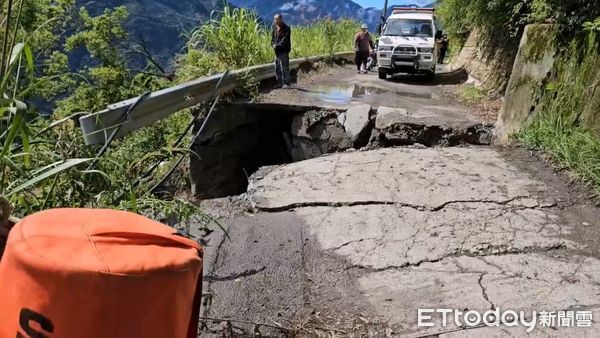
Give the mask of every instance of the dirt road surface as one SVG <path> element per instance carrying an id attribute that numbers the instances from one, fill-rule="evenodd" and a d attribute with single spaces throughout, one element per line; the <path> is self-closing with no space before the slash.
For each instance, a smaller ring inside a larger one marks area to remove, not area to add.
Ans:
<path id="1" fill-rule="evenodd" d="M 448 92 L 467 79 L 467 75 L 459 70 L 451 70 L 449 65 L 441 66 L 434 82 L 428 82 L 424 77 L 399 75 L 385 80 L 380 80 L 374 72 L 368 74 L 357 74 L 353 64 L 342 67 L 327 68 L 323 71 L 300 74 L 298 81 L 291 90 L 277 89 L 263 95 L 257 101 L 292 104 L 320 105 L 338 108 L 345 108 L 358 104 L 370 104 L 375 108 L 383 106 L 404 108 L 413 113 L 434 114 L 443 119 L 466 121 L 473 121 L 477 118 L 471 114 L 464 114 L 470 109 L 444 94 L 444 90 Z"/>
<path id="2" fill-rule="evenodd" d="M 263 168 L 251 176 L 247 195 L 203 202 L 206 210 L 222 216 L 221 221 L 227 232 L 215 231 L 207 240 L 205 264 L 203 317 L 207 332 L 253 333 L 257 328 L 264 335 L 280 336 L 292 332 L 297 335 L 444 337 L 520 337 L 528 335 L 525 327 L 504 325 L 471 328 L 451 320 L 444 326 L 439 315 L 433 315 L 433 327 L 418 327 L 418 309 L 433 309 L 521 311 L 532 321 L 532 311 L 537 311 L 537 326 L 531 334 L 538 337 L 598 337 L 600 328 L 596 321 L 600 316 L 600 210 L 594 206 L 587 190 L 571 184 L 563 174 L 557 173 L 528 151 L 516 148 L 500 149 L 483 146 L 437 147 L 410 146 L 339 153 L 296 163 Z M 358 75 L 347 67 L 299 79 L 298 89 L 274 91 L 263 96 L 262 101 L 296 104 L 322 102 L 340 107 L 366 103 L 427 113 L 442 120 L 477 122 L 470 109 L 442 94 L 443 86 L 454 86 L 442 76 L 434 85 L 404 79 L 380 80 L 374 75 Z M 540 311 L 580 311 L 581 320 L 571 322 L 555 317 L 553 327 L 542 325 Z M 332 101 L 329 88 L 334 84 L 355 89 L 357 84 L 371 88 L 371 94 L 339 95 Z M 215 319 L 231 319 L 233 327 L 226 328 Z M 592 316 L 591 327 L 576 327 L 584 323 L 590 312 Z M 248 323 L 263 323 L 269 326 L 258 326 Z"/>

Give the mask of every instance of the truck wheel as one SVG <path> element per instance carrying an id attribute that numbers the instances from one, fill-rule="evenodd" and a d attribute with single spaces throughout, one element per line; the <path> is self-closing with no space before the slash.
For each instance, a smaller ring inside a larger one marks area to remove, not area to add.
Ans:
<path id="1" fill-rule="evenodd" d="M 426 80 L 428 82 L 433 82 L 435 79 L 435 72 L 429 72 L 425 74 Z"/>
<path id="2" fill-rule="evenodd" d="M 378 71 L 379 80 L 380 79 L 385 79 L 383 80 L 387 79 L 387 71 L 384 69 L 379 68 Z"/>

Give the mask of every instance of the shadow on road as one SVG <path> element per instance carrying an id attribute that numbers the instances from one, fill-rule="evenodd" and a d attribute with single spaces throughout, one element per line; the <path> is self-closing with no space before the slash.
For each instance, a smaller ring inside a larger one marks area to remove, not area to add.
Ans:
<path id="1" fill-rule="evenodd" d="M 414 75 L 406 74 L 396 75 L 392 77 L 387 79 L 386 81 L 391 82 L 408 84 L 420 86 L 450 85 L 457 85 L 466 82 L 468 78 L 468 74 L 465 70 L 461 68 L 449 72 L 437 73 L 433 81 L 428 80 L 426 76 L 422 75 Z"/>
<path id="2" fill-rule="evenodd" d="M 208 237 L 205 255 L 205 273 L 203 287 L 203 302 L 200 324 L 202 336 L 219 337 L 249 337 L 260 328 L 261 335 L 266 337 L 329 336 L 337 332 L 352 332 L 366 337 L 369 332 L 381 333 L 392 327 L 387 318 L 380 315 L 362 290 L 360 279 L 365 273 L 360 269 L 352 269 L 353 263 L 347 258 L 323 247 L 320 239 L 314 235 L 313 223 L 308 223 L 303 217 L 311 219 L 312 214 L 305 216 L 290 212 L 260 213 L 250 217 L 241 216 L 223 220 L 223 225 L 230 238 L 226 237 L 224 231 L 218 229 Z M 277 318 L 275 324 L 264 318 Z M 228 335 L 229 330 L 234 330 L 238 335 Z M 223 322 L 229 322 L 229 329 Z"/>

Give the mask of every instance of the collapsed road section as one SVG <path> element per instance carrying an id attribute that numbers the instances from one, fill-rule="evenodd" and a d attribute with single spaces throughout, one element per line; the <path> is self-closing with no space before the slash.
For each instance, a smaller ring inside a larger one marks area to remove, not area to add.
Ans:
<path id="1" fill-rule="evenodd" d="M 197 156 L 192 156 L 191 163 L 192 190 L 195 195 L 203 199 L 223 197 L 242 193 L 246 191 L 249 176 L 261 167 L 302 161 L 333 153 L 357 150 L 364 148 L 371 149 L 394 146 L 420 144 L 427 146 L 487 145 L 491 143 L 492 126 L 470 121 L 438 120 L 423 113 L 410 113 L 406 110 L 381 107 L 374 109 L 368 104 L 357 105 L 346 109 L 329 107 L 275 104 L 247 104 L 222 105 L 207 123 L 205 131 L 197 140 L 193 150 Z"/>
<path id="2" fill-rule="evenodd" d="M 529 335 L 525 326 L 477 327 L 472 330 L 453 322 L 443 326 L 440 315 L 432 315 L 433 327 L 419 326 L 417 309 L 454 309 L 460 311 L 522 311 L 535 320 L 534 311 L 579 311 L 588 318 L 600 316 L 600 280 L 599 211 L 588 198 L 590 191 L 575 187 L 525 149 L 502 150 L 489 146 L 493 126 L 482 122 L 471 109 L 442 93 L 456 84 L 440 81 L 427 85 L 401 77 L 378 81 L 375 76 L 357 75 L 352 68 L 337 67 L 326 72 L 299 78 L 298 89 L 269 91 L 260 98 L 260 104 L 229 106 L 231 110 L 251 112 L 258 126 L 279 121 L 276 126 L 261 129 L 276 136 L 277 142 L 256 142 L 240 139 L 250 154 L 277 153 L 277 159 L 238 167 L 242 175 L 235 190 L 241 195 L 202 201 L 203 210 L 219 217 L 225 231 L 216 231 L 205 239 L 206 265 L 201 333 L 205 334 L 281 336 L 460 337 L 504 336 L 521 337 Z M 538 324 L 532 334 L 540 336 L 599 336 L 597 327 L 551 327 Z M 210 145 L 219 146 L 218 138 L 209 138 L 195 148 L 199 154 Z M 238 137 L 243 134 L 226 130 L 220 140 Z M 362 92 L 356 88 L 379 88 Z M 234 195 L 233 191 L 212 196 Z M 261 121 L 255 116 L 265 116 L 267 121 Z"/>

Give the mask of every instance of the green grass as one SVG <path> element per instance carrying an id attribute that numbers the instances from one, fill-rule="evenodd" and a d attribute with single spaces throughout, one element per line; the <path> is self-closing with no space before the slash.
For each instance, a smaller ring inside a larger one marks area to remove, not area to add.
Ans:
<path id="1" fill-rule="evenodd" d="M 591 185 L 594 189 L 597 195 L 600 196 L 600 135 L 591 130 L 582 128 L 575 126 L 571 123 L 560 118 L 542 114 L 535 118 L 536 119 L 517 135 L 517 140 L 523 144 L 531 148 L 542 151 L 548 155 L 560 168 L 565 169 L 575 174 L 578 178 Z"/>
<path id="2" fill-rule="evenodd" d="M 470 104 L 476 104 L 482 102 L 483 99 L 487 97 L 482 88 L 471 85 L 463 85 L 458 91 L 458 95 L 461 100 Z"/>
<path id="3" fill-rule="evenodd" d="M 249 66 L 273 62 L 274 58 L 274 53 L 271 47 L 271 29 L 260 21 L 254 12 L 246 9 L 237 9 L 225 8 L 218 18 L 208 21 L 190 33 L 186 52 L 176 59 L 178 81 L 186 81 L 230 69 L 237 69 Z M 345 20 L 336 21 L 328 20 L 323 20 L 306 27 L 292 26 L 292 50 L 290 54 L 291 58 L 321 55 L 328 55 L 338 52 L 352 51 L 353 46 L 353 37 L 359 26 L 356 22 Z"/>

